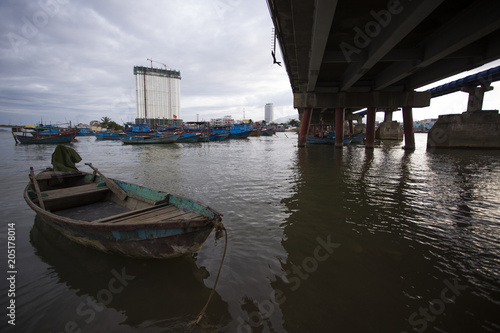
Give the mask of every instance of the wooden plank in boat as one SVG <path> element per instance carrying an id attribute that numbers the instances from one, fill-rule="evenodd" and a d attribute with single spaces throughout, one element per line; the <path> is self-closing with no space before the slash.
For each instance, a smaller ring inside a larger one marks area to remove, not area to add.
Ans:
<path id="1" fill-rule="evenodd" d="M 164 212 L 175 211 L 179 209 L 171 204 L 166 203 L 160 205 L 148 207 L 143 209 L 137 210 L 132 211 L 110 217 L 96 221 L 97 222 L 101 222 L 118 223 L 130 219 L 134 218 L 141 217 L 141 220 L 145 215 L 152 214 L 156 214 L 158 211 L 158 214 L 163 214 L 160 212 Z"/>
<path id="2" fill-rule="evenodd" d="M 142 224 L 161 223 L 172 221 L 184 221 L 193 220 L 202 221 L 206 219 L 205 217 L 199 214 L 184 211 L 174 207 L 174 210 L 170 209 L 169 210 L 165 209 L 151 211 L 146 213 L 139 216 L 133 215 L 120 219 L 117 221 L 112 221 L 112 223 L 123 224 L 134 224 L 138 222 Z"/>
<path id="3" fill-rule="evenodd" d="M 171 221 L 188 220 L 196 218 L 200 216 L 201 215 L 197 214 L 180 210 L 177 214 L 170 214 L 162 215 L 148 216 L 148 218 L 144 220 L 141 220 L 142 223 L 147 223 L 164 222 Z"/>
<path id="4" fill-rule="evenodd" d="M 47 171 L 41 173 L 36 176 L 37 180 L 46 180 L 56 178 L 79 177 L 83 177 L 87 174 L 85 172 L 77 171 Z"/>
<path id="5" fill-rule="evenodd" d="M 92 184 L 81 185 L 73 187 L 57 189 L 53 190 L 47 190 L 42 192 L 42 195 L 45 194 L 44 200 L 55 200 L 64 198 L 76 195 L 89 194 L 105 192 L 110 190 L 106 187 L 97 187 L 95 183 L 90 183 Z"/>

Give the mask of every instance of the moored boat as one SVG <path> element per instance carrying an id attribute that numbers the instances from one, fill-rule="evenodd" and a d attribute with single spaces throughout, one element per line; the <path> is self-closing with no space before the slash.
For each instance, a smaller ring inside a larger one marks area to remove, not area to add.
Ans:
<path id="1" fill-rule="evenodd" d="M 307 144 L 327 144 L 334 145 L 335 143 L 335 137 L 328 137 L 324 136 L 326 137 L 307 137 Z M 348 145 L 351 143 L 352 139 L 353 138 L 344 138 L 343 143 L 343 145 Z"/>
<path id="2" fill-rule="evenodd" d="M 194 143 L 198 142 L 200 137 L 201 137 L 201 133 L 183 133 L 177 140 L 176 142 L 179 143 Z"/>
<path id="3" fill-rule="evenodd" d="M 168 258 L 198 251 L 214 228 L 222 228 L 222 214 L 205 205 L 189 199 L 168 193 L 117 180 L 107 178 L 89 164 L 94 172 L 44 170 L 36 175 L 31 169 L 30 182 L 24 190 L 24 197 L 28 205 L 37 213 L 40 220 L 38 227 L 45 233 L 57 233 L 75 242 L 104 252 L 139 258 Z"/>
<path id="4" fill-rule="evenodd" d="M 45 128 L 36 127 L 32 126 L 25 126 L 21 134 L 17 134 L 13 131 L 12 134 L 16 142 L 16 143 L 29 144 L 51 144 L 70 143 L 74 139 L 76 135 L 76 131 L 72 130 L 54 132 L 49 134 L 48 135 Z"/>
<path id="5" fill-rule="evenodd" d="M 144 144 L 162 144 L 175 143 L 178 139 L 180 136 L 180 134 L 176 134 L 174 135 L 151 136 L 131 136 L 129 137 L 125 136 L 120 138 L 120 139 L 123 143 L 124 144 L 133 144 L 137 145 Z"/>
<path id="6" fill-rule="evenodd" d="M 102 131 L 94 133 L 97 140 L 120 140 L 121 136 L 120 133 L 115 132 L 111 131 Z"/>
<path id="7" fill-rule="evenodd" d="M 229 134 L 230 133 L 224 133 L 220 132 L 222 133 L 217 133 L 213 139 L 213 141 L 222 141 L 228 138 Z"/>
<path id="8" fill-rule="evenodd" d="M 241 139 L 248 138 L 252 132 L 252 130 L 244 131 L 235 131 L 231 130 L 229 133 L 228 138 L 233 139 Z"/>

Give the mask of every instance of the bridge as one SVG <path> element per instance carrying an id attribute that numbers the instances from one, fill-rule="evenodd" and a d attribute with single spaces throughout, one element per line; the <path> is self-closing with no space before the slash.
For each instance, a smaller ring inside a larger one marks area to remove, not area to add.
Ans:
<path id="1" fill-rule="evenodd" d="M 294 107 L 298 109 L 301 126 L 298 146 L 305 146 L 311 122 L 330 121 L 335 123 L 336 140 L 335 145 L 340 148 L 343 144 L 344 122 L 351 112 L 367 107 L 366 147 L 373 148 L 375 133 L 375 114 L 378 109 L 402 109 L 405 141 L 405 149 L 415 149 L 413 129 L 413 108 L 430 106 L 431 91 L 417 92 L 416 89 L 459 73 L 476 68 L 500 58 L 500 0 L 379 0 L 361 1 L 339 0 L 268 0 L 268 5 L 294 97 Z M 479 94 L 475 89 L 471 94 Z M 489 89 L 484 86 L 483 93 Z"/>

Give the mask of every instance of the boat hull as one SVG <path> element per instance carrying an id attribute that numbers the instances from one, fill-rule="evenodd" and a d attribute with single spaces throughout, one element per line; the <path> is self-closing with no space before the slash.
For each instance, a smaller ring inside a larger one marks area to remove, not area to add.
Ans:
<path id="1" fill-rule="evenodd" d="M 95 136 L 97 140 L 120 140 L 121 136 L 117 133 L 101 132 L 96 132 Z"/>
<path id="2" fill-rule="evenodd" d="M 247 131 L 235 132 L 230 132 L 228 136 L 229 139 L 241 139 L 248 138 L 252 132 L 251 130 Z"/>
<path id="3" fill-rule="evenodd" d="M 120 138 L 124 145 L 125 144 L 133 145 L 152 144 L 162 144 L 175 143 L 181 135 L 172 135 L 170 136 L 159 137 L 141 136 L 136 136 Z"/>
<path id="4" fill-rule="evenodd" d="M 187 134 L 183 134 L 182 136 L 178 138 L 176 142 L 179 143 L 194 143 L 198 142 L 200 137 L 201 137 L 201 134 L 191 134 L 193 135 Z"/>
<path id="5" fill-rule="evenodd" d="M 40 230 L 49 237 L 52 234 L 57 233 L 69 240 L 79 244 L 102 252 L 141 259 L 153 258 L 162 259 L 172 258 L 198 251 L 202 246 L 208 237 L 214 226 L 191 228 L 146 229 L 126 230 L 89 230 L 86 228 L 79 228 L 71 227 L 45 214 L 38 214 L 37 218 L 35 222 Z"/>
<path id="6" fill-rule="evenodd" d="M 321 138 L 315 137 L 308 137 L 307 140 L 307 144 L 327 144 L 334 145 L 335 143 L 335 137 L 325 137 Z M 344 138 L 343 144 L 345 145 L 349 145 L 351 143 L 352 139 L 350 138 Z"/>
<path id="7" fill-rule="evenodd" d="M 15 135 L 16 140 L 20 143 L 25 144 L 51 144 L 70 143 L 76 137 L 76 132 L 72 131 L 68 131 L 70 132 L 65 132 L 57 134 L 35 136 Z"/>

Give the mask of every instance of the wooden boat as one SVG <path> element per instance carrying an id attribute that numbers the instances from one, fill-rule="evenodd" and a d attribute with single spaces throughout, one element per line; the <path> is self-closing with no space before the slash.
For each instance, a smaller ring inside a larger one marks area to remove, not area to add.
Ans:
<path id="1" fill-rule="evenodd" d="M 352 142 L 350 143 L 362 143 L 363 139 L 364 139 L 366 134 L 364 133 L 360 133 L 356 134 L 352 134 L 347 137 L 352 139 Z"/>
<path id="2" fill-rule="evenodd" d="M 275 133 L 275 129 L 273 128 L 268 128 L 261 130 L 260 135 L 261 136 L 273 136 Z"/>
<path id="3" fill-rule="evenodd" d="M 179 143 L 194 143 L 198 142 L 200 137 L 201 137 L 201 133 L 183 133 L 177 140 L 176 142 Z"/>
<path id="4" fill-rule="evenodd" d="M 26 126 L 21 134 L 15 134 L 13 131 L 12 134 L 16 142 L 16 143 L 29 144 L 54 144 L 67 143 L 72 142 L 76 135 L 76 131 L 72 130 L 51 133 L 49 134 L 43 133 L 46 131 L 32 126 Z"/>
<path id="5" fill-rule="evenodd" d="M 227 139 L 229 135 L 229 133 L 219 133 L 218 135 L 217 133 L 214 139 L 214 141 L 222 141 Z"/>
<path id="6" fill-rule="evenodd" d="M 164 144 L 173 143 L 177 141 L 180 136 L 180 133 L 175 135 L 150 136 L 136 136 L 124 137 L 120 138 L 124 145 L 125 144 L 132 144 L 136 145 L 145 144 Z"/>
<path id="7" fill-rule="evenodd" d="M 228 138 L 233 139 L 244 139 L 249 137 L 252 132 L 252 130 L 244 131 L 231 130 L 228 136 Z"/>
<path id="8" fill-rule="evenodd" d="M 138 258 L 168 258 L 198 251 L 214 228 L 222 226 L 220 213 L 205 205 L 170 193 L 155 190 L 113 179 L 108 179 L 90 164 L 87 164 L 95 171 L 91 174 L 79 171 L 64 172 L 47 169 L 35 176 L 31 168 L 30 182 L 25 189 L 24 197 L 29 206 L 38 214 L 42 221 L 38 226 L 46 233 L 57 233 L 77 243 L 105 252 Z"/>
<path id="9" fill-rule="evenodd" d="M 307 137 L 307 144 L 327 144 L 334 145 L 335 143 L 335 137 Z M 344 138 L 343 145 L 348 145 L 351 143 L 352 139 L 353 138 Z"/>
<path id="10" fill-rule="evenodd" d="M 121 136 L 120 133 L 118 133 L 111 131 L 102 131 L 94 133 L 97 140 L 120 140 Z"/>

